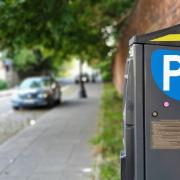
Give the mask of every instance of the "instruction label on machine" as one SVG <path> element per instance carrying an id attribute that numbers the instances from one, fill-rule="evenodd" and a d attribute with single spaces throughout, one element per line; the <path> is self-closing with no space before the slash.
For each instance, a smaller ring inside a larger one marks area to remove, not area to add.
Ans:
<path id="1" fill-rule="evenodd" d="M 151 148 L 154 149 L 180 149 L 180 120 L 161 120 L 159 121 L 152 121 L 151 124 Z"/>

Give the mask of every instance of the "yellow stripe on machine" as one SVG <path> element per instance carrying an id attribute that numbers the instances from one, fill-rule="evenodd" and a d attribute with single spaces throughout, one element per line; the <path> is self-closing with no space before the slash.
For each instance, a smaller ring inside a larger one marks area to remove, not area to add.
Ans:
<path id="1" fill-rule="evenodd" d="M 168 42 L 175 41 L 173 42 L 177 41 L 175 42 L 180 41 L 180 34 L 168 34 L 170 35 L 166 35 L 152 40 L 151 41 L 155 42 L 159 42 L 163 41 Z"/>

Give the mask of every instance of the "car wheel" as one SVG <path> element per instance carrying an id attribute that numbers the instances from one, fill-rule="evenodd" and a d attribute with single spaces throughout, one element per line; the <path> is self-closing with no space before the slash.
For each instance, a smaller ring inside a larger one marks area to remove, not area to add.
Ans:
<path id="1" fill-rule="evenodd" d="M 17 106 L 14 106 L 13 109 L 15 110 L 19 110 L 21 108 Z"/>
<path id="2" fill-rule="evenodd" d="M 59 105 L 60 103 L 60 99 L 58 99 L 57 101 L 56 99 L 56 104 Z"/>
<path id="3" fill-rule="evenodd" d="M 62 98 L 60 94 L 59 103 L 60 104 L 62 104 Z"/>
<path id="4" fill-rule="evenodd" d="M 50 99 L 48 102 L 48 107 L 51 108 L 54 106 L 55 102 L 53 99 Z"/>
<path id="5" fill-rule="evenodd" d="M 57 105 L 61 104 L 62 101 L 60 93 L 59 94 L 59 95 L 56 101 L 56 103 Z"/>

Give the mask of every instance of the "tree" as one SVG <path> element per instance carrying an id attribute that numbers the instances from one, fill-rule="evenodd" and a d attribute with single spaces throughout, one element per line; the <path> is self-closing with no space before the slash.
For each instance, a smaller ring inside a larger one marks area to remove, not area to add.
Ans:
<path id="1" fill-rule="evenodd" d="M 122 21 L 118 22 L 124 14 L 132 5 L 133 0 L 84 0 L 19 0 L 5 0 L 0 2 L 0 46 L 0 50 L 8 49 L 9 56 L 15 57 L 16 52 L 22 49 L 29 49 L 32 51 L 37 48 L 41 53 L 43 57 L 42 60 L 48 58 L 44 50 L 45 48 L 50 54 L 49 58 L 55 64 L 62 63 L 59 61 L 69 60 L 72 56 L 91 62 L 95 60 L 95 59 L 99 61 L 106 60 L 108 56 L 107 55 L 115 46 L 108 46 L 107 42 L 118 34 L 117 30 Z"/>
<path id="2" fill-rule="evenodd" d="M 27 49 L 22 49 L 20 50 L 16 50 L 14 53 L 14 65 L 18 73 L 20 78 L 24 78 L 24 77 L 36 75 L 40 75 L 44 74 L 45 75 L 49 74 L 53 71 L 58 70 L 53 62 L 52 64 L 51 57 L 46 56 L 48 57 L 44 58 L 40 50 L 38 49 L 32 50 L 34 51 Z"/>

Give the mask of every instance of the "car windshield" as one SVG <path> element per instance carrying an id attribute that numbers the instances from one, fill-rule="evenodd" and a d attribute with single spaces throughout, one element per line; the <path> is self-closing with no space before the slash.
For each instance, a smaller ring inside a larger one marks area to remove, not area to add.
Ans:
<path id="1" fill-rule="evenodd" d="M 20 88 L 22 89 L 33 88 L 41 88 L 46 87 L 50 85 L 50 81 L 48 79 L 34 78 L 28 78 L 30 79 L 26 79 L 20 84 Z"/>

